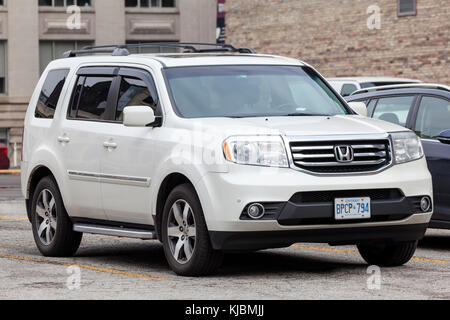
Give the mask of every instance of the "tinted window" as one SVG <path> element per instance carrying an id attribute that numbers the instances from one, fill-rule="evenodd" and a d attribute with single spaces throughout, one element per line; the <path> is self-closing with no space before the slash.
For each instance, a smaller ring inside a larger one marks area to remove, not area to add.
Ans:
<path id="1" fill-rule="evenodd" d="M 58 101 L 60 97 L 66 78 L 69 72 L 69 69 L 63 69 L 59 70 L 54 70 L 49 72 L 45 81 L 43 85 L 35 111 L 35 117 L 42 118 L 47 118 L 52 119 L 54 115 Z"/>
<path id="2" fill-rule="evenodd" d="M 83 84 L 81 94 L 79 100 L 78 107 L 76 115 L 77 118 L 86 119 L 96 119 L 101 120 L 106 114 L 106 110 L 109 91 L 113 78 L 111 77 L 86 77 Z"/>
<path id="3" fill-rule="evenodd" d="M 344 84 L 341 90 L 341 95 L 344 96 L 348 96 L 352 93 L 357 90 L 357 87 L 353 84 Z"/>
<path id="4" fill-rule="evenodd" d="M 315 72 L 307 68 L 288 66 L 213 66 L 211 67 L 189 67 L 169 68 L 165 70 L 173 99 L 180 115 L 186 118 L 213 117 L 250 117 L 273 116 L 291 116 L 303 114 L 320 115 L 335 115 L 348 113 L 344 105 Z"/>
<path id="5" fill-rule="evenodd" d="M 434 139 L 443 131 L 450 129 L 450 101 L 434 97 L 423 97 L 420 104 L 419 109 L 415 130 L 418 135 L 422 138 Z"/>
<path id="6" fill-rule="evenodd" d="M 413 96 L 404 96 L 402 97 L 397 97 L 383 98 L 379 99 L 374 112 L 373 117 L 382 120 L 386 121 L 403 126 L 405 127 L 410 108 L 415 97 Z"/>
<path id="7" fill-rule="evenodd" d="M 146 84 L 141 80 L 133 78 L 127 78 L 122 78 L 119 95 L 116 113 L 116 120 L 121 121 L 123 120 L 123 109 L 128 106 L 148 106 L 152 107 L 156 114 L 156 106 L 153 98 Z"/>

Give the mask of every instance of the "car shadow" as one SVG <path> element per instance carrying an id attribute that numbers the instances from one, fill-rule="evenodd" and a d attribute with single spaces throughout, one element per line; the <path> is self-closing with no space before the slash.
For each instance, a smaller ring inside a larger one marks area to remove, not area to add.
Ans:
<path id="1" fill-rule="evenodd" d="M 326 274 L 332 271 L 341 270 L 348 272 L 365 272 L 367 265 L 362 261 L 358 263 L 344 261 L 338 256 L 333 255 L 327 256 L 319 256 L 313 253 L 280 249 L 273 249 L 246 253 L 229 253 L 225 254 L 223 263 L 219 270 L 211 277 L 244 277 L 263 274 L 268 277 L 282 275 L 287 277 L 291 273 Z M 120 240 L 118 241 L 84 242 L 74 257 L 66 258 L 65 262 L 104 267 L 123 270 L 134 270 L 134 272 L 155 272 L 175 275 L 171 270 L 166 260 L 162 246 L 159 242 L 153 241 L 144 242 Z M 24 248 L 24 254 L 40 256 L 35 247 Z"/>
<path id="2" fill-rule="evenodd" d="M 267 250 L 245 253 L 229 253 L 225 254 L 223 263 L 219 270 L 214 276 L 243 276 L 263 274 L 268 275 L 272 274 L 274 275 L 298 272 L 309 273 L 326 273 L 340 269 L 345 269 L 349 271 L 356 269 L 366 270 L 367 266 L 363 263 L 344 262 L 336 256 L 322 257 L 304 252 L 293 252 L 289 250 L 278 249 L 276 250 Z M 135 242 L 131 243 L 125 242 L 119 242 L 114 245 L 89 245 L 81 248 L 77 253 L 76 258 L 88 258 L 89 262 L 100 263 L 104 264 L 106 261 L 112 268 L 115 264 L 121 268 L 128 266 L 133 269 L 149 269 L 160 272 L 171 272 L 165 257 L 163 249 L 161 244 L 157 242 Z"/>
<path id="3" fill-rule="evenodd" d="M 364 263 L 344 262 L 338 256 L 320 257 L 314 254 L 293 252 L 285 250 L 265 250 L 249 253 L 243 253 L 225 254 L 224 262 L 217 276 L 243 276 L 263 274 L 267 276 L 271 274 L 275 275 L 292 273 L 325 274 L 340 269 L 344 269 L 350 271 L 357 269 L 365 270 L 368 267 Z"/>
<path id="4" fill-rule="evenodd" d="M 450 233 L 447 235 L 426 235 L 419 243 L 418 247 L 424 249 L 444 250 L 446 251 L 450 250 Z"/>

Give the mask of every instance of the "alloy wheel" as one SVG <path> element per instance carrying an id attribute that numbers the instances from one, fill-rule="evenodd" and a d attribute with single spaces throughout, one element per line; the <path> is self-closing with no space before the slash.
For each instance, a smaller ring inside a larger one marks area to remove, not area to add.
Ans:
<path id="1" fill-rule="evenodd" d="M 40 193 L 37 199 L 35 212 L 36 216 L 36 223 L 37 233 L 40 240 L 44 245 L 49 245 L 52 241 L 55 235 L 57 226 L 57 214 L 56 210 L 55 199 L 51 191 L 47 189 L 43 189 Z"/>
<path id="2" fill-rule="evenodd" d="M 167 225 L 167 230 L 168 242 L 172 256 L 178 263 L 183 264 L 187 263 L 191 258 L 195 250 L 196 238 L 196 226 L 195 219 L 191 206 L 184 200 L 177 200 L 172 206 L 170 210 Z"/>

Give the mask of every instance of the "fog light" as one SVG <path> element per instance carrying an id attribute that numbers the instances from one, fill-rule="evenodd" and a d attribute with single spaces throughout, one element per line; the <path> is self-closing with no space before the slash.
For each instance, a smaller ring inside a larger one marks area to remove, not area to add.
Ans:
<path id="1" fill-rule="evenodd" d="M 429 211 L 431 206 L 431 201 L 429 197 L 422 197 L 421 201 L 420 202 L 420 206 L 422 211 L 425 212 Z"/>
<path id="2" fill-rule="evenodd" d="M 250 205 L 249 206 L 247 209 L 247 213 L 250 218 L 255 219 L 259 219 L 263 217 L 265 212 L 265 211 L 264 207 L 260 204 L 259 203 L 255 203 Z"/>

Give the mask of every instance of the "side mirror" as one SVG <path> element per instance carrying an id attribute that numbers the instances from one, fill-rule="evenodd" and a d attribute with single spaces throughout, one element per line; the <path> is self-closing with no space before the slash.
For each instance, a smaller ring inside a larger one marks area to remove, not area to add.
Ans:
<path id="1" fill-rule="evenodd" d="M 362 116 L 367 117 L 367 108 L 365 103 L 363 102 L 348 102 L 348 105 L 358 114 Z"/>
<path id="2" fill-rule="evenodd" d="M 446 144 L 450 144 L 450 130 L 446 130 L 442 132 L 441 132 L 437 138 L 440 142 Z"/>
<path id="3" fill-rule="evenodd" d="M 123 125 L 129 127 L 144 127 L 155 122 L 156 118 L 154 112 L 152 108 L 148 106 L 129 106 L 124 108 L 123 113 Z"/>

